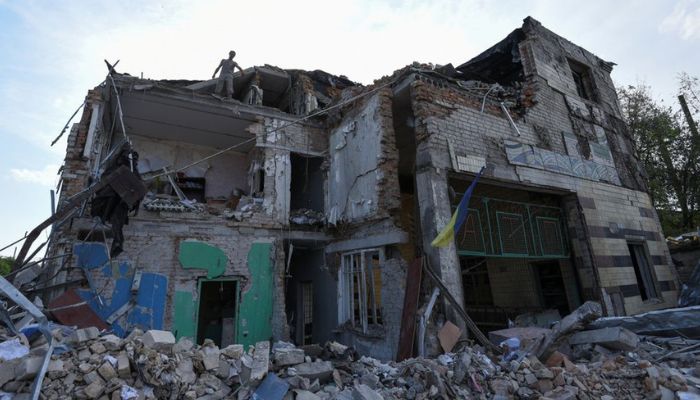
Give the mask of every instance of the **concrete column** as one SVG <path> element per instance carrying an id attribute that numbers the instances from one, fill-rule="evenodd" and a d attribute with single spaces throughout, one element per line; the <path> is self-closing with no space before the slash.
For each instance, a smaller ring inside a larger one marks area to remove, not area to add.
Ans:
<path id="1" fill-rule="evenodd" d="M 431 266 L 435 272 L 439 274 L 452 295 L 460 304 L 464 307 L 464 296 L 462 283 L 461 270 L 454 242 L 443 248 L 432 247 L 430 243 L 447 224 L 451 218 L 452 214 L 448 193 L 447 171 L 430 166 L 425 166 L 417 171 L 416 178 L 416 194 L 419 206 L 423 248 Z M 458 316 L 445 299 L 446 318 L 462 329 L 466 333 L 464 321 Z"/>

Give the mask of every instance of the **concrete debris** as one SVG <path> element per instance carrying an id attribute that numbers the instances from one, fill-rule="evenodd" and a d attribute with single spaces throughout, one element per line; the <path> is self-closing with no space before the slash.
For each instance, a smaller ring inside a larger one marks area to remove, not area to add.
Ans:
<path id="1" fill-rule="evenodd" d="M 544 363 L 531 352 L 524 351 L 522 357 L 506 361 L 480 346 L 455 345 L 454 352 L 442 354 L 440 358 L 413 358 L 398 362 L 383 362 L 367 356 L 357 357 L 353 349 L 336 342 L 328 342 L 322 351 L 313 351 L 317 346 L 308 346 L 310 352 L 286 342 L 258 342 L 247 352 L 238 344 L 219 349 L 209 338 L 200 346 L 185 337 L 176 343 L 168 331 L 136 331 L 123 340 L 109 335 L 77 341 L 74 333 L 61 338 L 62 329 L 56 328 L 52 334 L 64 343 L 71 343 L 68 351 L 53 355 L 42 388 L 42 397 L 48 399 L 74 398 L 151 399 L 219 399 L 228 398 L 247 399 L 355 399 L 359 400 L 453 398 L 498 399 L 516 398 L 581 399 L 606 398 L 675 398 L 693 399 L 700 395 L 700 357 L 695 349 L 700 342 L 679 338 L 639 337 L 636 347 L 616 350 L 619 345 L 611 336 L 618 338 L 629 333 L 614 329 L 607 330 L 605 335 L 596 331 L 580 331 L 582 325 L 570 324 L 566 334 L 557 338 L 577 349 L 567 354 L 555 350 Z M 35 355 L 38 347 L 20 358 L 2 362 L 0 377 L 3 392 L 26 393 L 29 389 L 27 384 L 39 371 L 43 357 Z M 583 340 L 584 334 L 596 340 Z"/>

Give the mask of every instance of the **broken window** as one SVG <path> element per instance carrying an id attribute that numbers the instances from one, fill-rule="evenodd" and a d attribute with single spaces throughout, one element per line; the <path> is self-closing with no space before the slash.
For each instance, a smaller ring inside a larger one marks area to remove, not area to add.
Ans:
<path id="1" fill-rule="evenodd" d="M 381 271 L 380 266 L 384 257 L 379 249 L 368 249 L 343 254 L 342 257 L 339 281 L 340 292 L 339 313 L 339 324 L 348 322 L 354 327 L 360 328 L 366 334 L 370 325 L 382 325 L 381 310 Z"/>
<path id="2" fill-rule="evenodd" d="M 631 256 L 637 282 L 637 284 L 642 300 L 646 300 L 659 297 L 659 295 L 654 282 L 652 267 L 643 244 L 640 243 L 628 242 L 628 248 Z"/>
<path id="3" fill-rule="evenodd" d="M 574 60 L 569 59 L 568 62 L 576 88 L 579 97 L 588 100 L 594 101 L 594 89 L 591 71 L 589 67 Z"/>
<path id="4" fill-rule="evenodd" d="M 311 225 L 320 224 L 325 220 L 324 211 L 324 179 L 322 167 L 323 158 L 319 157 L 311 157 L 295 154 L 290 154 L 291 170 L 290 195 L 290 219 L 292 223 L 303 225 Z"/>

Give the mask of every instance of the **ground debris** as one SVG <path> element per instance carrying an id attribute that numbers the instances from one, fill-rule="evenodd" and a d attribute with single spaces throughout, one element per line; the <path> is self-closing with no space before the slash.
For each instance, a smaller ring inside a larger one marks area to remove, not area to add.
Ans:
<path id="1" fill-rule="evenodd" d="M 54 335 L 62 345 L 63 351 L 54 354 L 42 387 L 42 399 L 78 398 L 83 399 L 236 399 L 259 398 L 290 399 L 446 399 L 457 398 L 480 399 L 657 399 L 672 398 L 697 399 L 700 394 L 700 356 L 696 350 L 698 341 L 681 338 L 640 337 L 637 347 L 628 351 L 605 348 L 598 344 L 576 344 L 571 351 L 554 351 L 545 361 L 526 351 L 520 357 L 504 361 L 504 357 L 477 345 L 471 346 L 461 342 L 450 352 L 435 358 L 412 358 L 399 362 L 384 362 L 370 357 L 357 355 L 353 348 L 335 342 L 301 348 L 285 342 L 259 342 L 247 349 L 239 344 L 220 349 L 208 338 L 200 346 L 185 337 L 175 343 L 170 332 L 136 330 L 125 339 L 91 329 L 74 331 L 63 326 L 54 330 Z M 2 391 L 11 394 L 28 393 L 41 346 L 36 344 L 17 358 L 2 361 Z"/>

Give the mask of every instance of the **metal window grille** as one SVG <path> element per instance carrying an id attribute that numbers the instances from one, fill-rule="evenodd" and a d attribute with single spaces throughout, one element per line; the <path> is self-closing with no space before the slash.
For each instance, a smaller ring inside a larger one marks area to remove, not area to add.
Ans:
<path id="1" fill-rule="evenodd" d="M 500 241 L 503 254 L 528 255 L 528 250 L 527 239 L 524 221 L 522 216 L 518 214 L 505 213 L 497 212 L 498 230 L 499 228 Z"/>
<path id="2" fill-rule="evenodd" d="M 339 323 L 349 322 L 354 327 L 360 327 L 366 334 L 369 324 L 381 324 L 380 304 L 381 298 L 381 271 L 380 267 L 383 262 L 383 253 L 378 249 L 369 249 L 342 254 L 341 269 L 339 284 Z"/>

